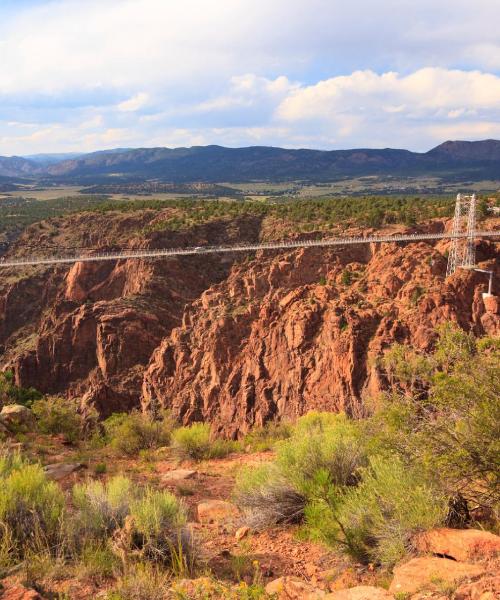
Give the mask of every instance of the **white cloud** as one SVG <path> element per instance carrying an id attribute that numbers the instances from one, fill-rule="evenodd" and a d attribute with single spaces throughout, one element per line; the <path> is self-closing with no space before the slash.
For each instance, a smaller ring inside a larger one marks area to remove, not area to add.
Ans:
<path id="1" fill-rule="evenodd" d="M 117 105 L 118 110 L 124 112 L 133 112 L 137 111 L 147 105 L 149 100 L 149 94 L 142 92 L 136 94 L 129 99 L 122 102 Z"/>
<path id="2" fill-rule="evenodd" d="M 48 0 L 26 3 L 12 3 L 5 13 L 0 0 L 0 154 L 96 149 L 116 144 L 145 146 L 208 143 L 243 145 L 254 143 L 320 147 L 372 146 L 402 146 L 423 150 L 447 137 L 493 136 L 500 118 L 500 41 L 498 29 L 498 0 L 378 0 L 215 0 L 182 0 Z"/>

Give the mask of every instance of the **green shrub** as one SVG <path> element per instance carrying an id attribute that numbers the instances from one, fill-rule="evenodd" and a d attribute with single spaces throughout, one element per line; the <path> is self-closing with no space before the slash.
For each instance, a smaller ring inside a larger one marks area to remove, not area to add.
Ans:
<path id="1" fill-rule="evenodd" d="M 179 458 L 186 459 L 200 460 L 212 458 L 222 458 L 239 447 L 235 442 L 219 439 L 212 440 L 210 424 L 201 423 L 195 423 L 189 426 L 179 428 L 174 431 L 172 437 L 173 442 L 172 447 L 175 453 Z"/>
<path id="2" fill-rule="evenodd" d="M 97 463 L 94 467 L 94 473 L 97 475 L 103 474 L 107 472 L 107 465 L 104 463 Z"/>
<path id="3" fill-rule="evenodd" d="M 3 404 L 20 404 L 29 407 L 33 404 L 33 402 L 43 397 L 42 393 L 33 388 L 23 388 L 15 385 L 14 380 L 14 374 L 10 371 L 5 371 L 0 374 L 0 402 Z"/>
<path id="4" fill-rule="evenodd" d="M 391 567 L 410 550 L 412 537 L 418 532 L 443 524 L 446 514 L 447 506 L 445 497 L 426 483 L 421 474 L 410 468 L 396 457 L 390 458 L 373 457 L 370 461 L 370 466 L 362 470 L 362 479 L 358 486 L 345 491 L 341 497 L 324 498 L 311 503 L 306 510 L 307 531 L 315 538 L 343 549 L 357 560 L 380 563 Z"/>
<path id="5" fill-rule="evenodd" d="M 174 426 L 174 422 L 168 413 L 162 414 L 160 419 L 154 419 L 149 415 L 136 411 L 128 414 L 124 413 L 115 414 L 110 417 L 104 422 L 104 426 L 107 438 L 112 448 L 121 453 L 129 455 L 136 455 L 142 450 L 154 449 L 169 444 L 172 432 Z"/>
<path id="6" fill-rule="evenodd" d="M 248 467 L 240 471 L 237 476 L 233 496 L 235 502 L 242 511 L 245 517 L 245 522 L 254 529 L 259 530 L 277 524 L 285 524 L 298 523 L 302 521 L 306 504 L 306 497 L 296 490 L 293 486 L 280 472 L 274 462 L 257 467 Z"/>
<path id="7" fill-rule="evenodd" d="M 142 556 L 156 562 L 166 563 L 173 567 L 179 553 L 187 559 L 190 553 L 190 541 L 183 531 L 183 527 L 186 521 L 186 514 L 183 506 L 174 495 L 166 491 L 157 491 L 147 488 L 143 496 L 131 503 L 130 512 L 139 547 Z"/>
<path id="8" fill-rule="evenodd" d="M 106 600 L 163 600 L 168 597 L 169 587 L 169 577 L 158 568 L 147 563 L 140 563 L 132 567 L 126 574 L 119 578 L 115 588 L 106 595 Z"/>
<path id="9" fill-rule="evenodd" d="M 423 466 L 428 476 L 445 488 L 450 498 L 459 496 L 478 505 L 495 506 L 500 500 L 500 476 L 498 468 L 500 461 L 500 380 L 500 350 L 494 340 L 487 338 L 478 341 L 455 326 L 446 324 L 439 328 L 435 351 L 428 355 L 419 354 L 404 346 L 394 347 L 390 361 L 386 365 L 392 385 L 391 393 L 385 395 L 383 408 L 372 418 L 372 435 L 380 437 L 380 445 L 393 448 L 408 461 Z"/>
<path id="10" fill-rule="evenodd" d="M 260 452 L 272 449 L 277 441 L 288 439 L 292 433 L 292 428 L 290 424 L 285 422 L 278 423 L 270 422 L 261 427 L 252 429 L 244 438 L 242 444 L 245 449 L 248 449 L 254 452 Z"/>
<path id="11" fill-rule="evenodd" d="M 358 474 L 359 468 L 366 464 L 366 453 L 358 424 L 342 414 L 311 412 L 298 420 L 294 433 L 291 438 L 279 444 L 277 451 L 277 465 L 280 472 L 295 488 L 307 497 L 320 492 L 314 489 L 319 481 L 318 474 L 323 474 L 331 484 L 339 487 L 355 485 L 359 478 Z"/>
<path id="12" fill-rule="evenodd" d="M 27 464 L 20 456 L 8 457 L 4 455 L 0 461 L 0 524 L 3 536 L 10 541 L 11 548 L 8 554 L 16 558 L 22 558 L 30 548 L 53 547 L 60 541 L 60 537 L 64 508 L 64 495 L 57 484 L 47 480 L 42 468 L 36 464 Z"/>
<path id="13" fill-rule="evenodd" d="M 247 521 L 254 527 L 264 527 L 273 524 L 289 522 L 299 522 L 303 519 L 305 506 L 308 502 L 349 486 L 356 485 L 359 480 L 359 469 L 366 464 L 367 460 L 360 429 L 357 424 L 341 414 L 311 412 L 298 420 L 289 439 L 276 443 L 277 456 L 274 462 L 261 467 L 243 470 L 238 475 L 234 493 L 235 501 L 245 513 Z"/>
<path id="14" fill-rule="evenodd" d="M 66 440 L 72 444 L 82 438 L 84 421 L 82 417 L 78 412 L 78 405 L 73 401 L 56 397 L 47 397 L 35 401 L 32 406 L 32 410 L 37 420 L 38 428 L 42 433 L 51 434 L 63 434 Z"/>
<path id="15" fill-rule="evenodd" d="M 352 281 L 352 273 L 348 269 L 344 269 L 341 276 L 341 283 L 346 286 L 347 286 L 351 285 Z"/>
<path id="16" fill-rule="evenodd" d="M 118 528 L 123 526 L 125 518 L 130 513 L 130 505 L 137 493 L 129 479 L 122 476 L 115 476 L 105 483 L 98 480 L 92 480 L 74 485 L 72 493 L 73 504 L 76 510 L 71 523 L 71 531 L 77 547 L 84 544 L 89 540 L 103 540 Z"/>
<path id="17" fill-rule="evenodd" d="M 117 558 L 111 550 L 107 541 L 95 541 L 91 540 L 83 546 L 80 554 L 77 558 L 77 573 L 80 578 L 90 579 L 95 582 L 99 583 L 103 580 L 111 578 L 120 566 Z"/>

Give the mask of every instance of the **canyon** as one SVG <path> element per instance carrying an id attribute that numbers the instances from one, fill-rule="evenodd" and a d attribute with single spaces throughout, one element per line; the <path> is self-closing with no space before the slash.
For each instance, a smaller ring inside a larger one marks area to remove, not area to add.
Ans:
<path id="1" fill-rule="evenodd" d="M 218 434 L 233 438 L 271 420 L 292 420 L 311 409 L 341 411 L 357 417 L 366 413 L 366 399 L 384 389 L 385 381 L 378 360 L 394 341 L 407 342 L 424 351 L 432 347 L 436 326 L 448 319 L 477 334 L 499 335 L 500 319 L 497 303 L 491 302 L 486 310 L 482 296 L 488 282 L 482 273 L 461 270 L 445 281 L 447 240 L 435 243 L 377 244 L 332 249 L 309 248 L 241 255 L 176 257 L 165 260 L 128 260 L 106 263 L 78 263 L 69 267 L 37 267 L 21 272 L 5 269 L 0 280 L 0 340 L 3 364 L 14 372 L 17 385 L 36 388 L 47 394 L 78 398 L 84 411 L 94 406 L 102 416 L 139 407 L 152 410 L 169 409 L 181 424 L 208 420 Z M 176 231 L 154 227 L 169 217 L 171 209 L 159 211 L 145 210 L 128 213 L 80 213 L 29 226 L 7 254 L 18 257 L 48 242 L 59 247 L 153 248 L 256 241 L 276 232 L 276 224 L 254 215 L 215 220 Z M 478 265 L 494 269 L 498 281 L 498 244 L 482 240 L 477 247 Z M 448 231 L 451 221 L 436 219 L 420 226 L 420 231 Z M 488 228 L 498 227 L 497 219 L 488 219 Z M 393 231 L 411 231 L 403 226 L 392 226 Z"/>

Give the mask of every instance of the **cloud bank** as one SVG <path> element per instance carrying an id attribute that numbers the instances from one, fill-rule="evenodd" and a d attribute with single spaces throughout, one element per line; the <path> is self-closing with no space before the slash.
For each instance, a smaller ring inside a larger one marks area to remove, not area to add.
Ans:
<path id="1" fill-rule="evenodd" d="M 424 150 L 446 139 L 500 137 L 500 37 L 497 30 L 498 0 L 461 1 L 353 0 L 347 4 L 338 0 L 219 0 L 210 3 L 203 0 L 62 0 L 6 3 L 0 10 L 0 154 L 27 154 L 37 152 L 86 151 L 117 146 L 189 145 L 215 143 L 230 145 L 267 144 L 324 148 L 393 146 Z"/>

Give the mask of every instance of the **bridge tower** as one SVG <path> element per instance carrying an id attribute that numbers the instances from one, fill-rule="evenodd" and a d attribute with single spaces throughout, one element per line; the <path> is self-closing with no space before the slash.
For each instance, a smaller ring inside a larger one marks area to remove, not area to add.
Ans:
<path id="1" fill-rule="evenodd" d="M 461 237 L 453 237 L 448 259 L 447 272 L 447 277 L 451 275 L 460 267 L 470 268 L 475 266 L 475 246 L 474 239 L 476 223 L 476 194 L 469 196 L 459 194 L 457 195 L 453 225 L 452 235 Z"/>

